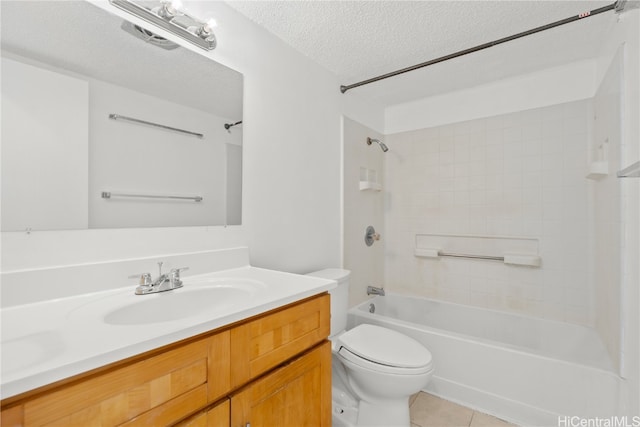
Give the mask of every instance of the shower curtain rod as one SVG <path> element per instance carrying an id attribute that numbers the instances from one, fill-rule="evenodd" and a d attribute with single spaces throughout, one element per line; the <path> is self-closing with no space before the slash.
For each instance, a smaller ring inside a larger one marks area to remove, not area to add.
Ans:
<path id="1" fill-rule="evenodd" d="M 395 76 L 465 55 L 492 47 L 497 45 L 559 26 L 602 13 L 613 10 L 619 13 L 623 11 L 627 0 L 617 0 L 612 4 L 592 10 L 588 12 L 584 12 L 578 15 L 535 28 L 493 41 L 447 55 L 425 62 L 385 74 L 352 84 L 340 86 L 340 90 L 343 94 L 348 90 Z"/>

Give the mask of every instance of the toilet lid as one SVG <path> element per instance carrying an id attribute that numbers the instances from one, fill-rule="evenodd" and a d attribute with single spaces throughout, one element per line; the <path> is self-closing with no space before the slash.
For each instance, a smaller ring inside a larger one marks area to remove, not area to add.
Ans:
<path id="1" fill-rule="evenodd" d="M 403 368 L 421 368 L 431 364 L 432 357 L 429 351 L 417 341 L 398 332 L 385 328 L 368 324 L 362 324 L 350 330 L 339 336 L 336 344 L 338 349 L 345 348 L 355 355 L 376 363 L 388 366 Z"/>

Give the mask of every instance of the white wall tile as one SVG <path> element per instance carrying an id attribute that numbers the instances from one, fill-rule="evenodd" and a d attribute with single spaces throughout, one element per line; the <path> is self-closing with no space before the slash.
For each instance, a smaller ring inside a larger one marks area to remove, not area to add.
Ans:
<path id="1" fill-rule="evenodd" d="M 559 105 L 434 128 L 428 134 L 438 135 L 436 143 L 417 142 L 413 153 L 399 145 L 394 154 L 403 158 L 403 162 L 386 162 L 385 177 L 395 184 L 386 197 L 397 200 L 396 191 L 411 195 L 386 214 L 386 233 L 401 231 L 408 237 L 419 232 L 528 237 L 538 239 L 542 265 L 539 269 L 515 267 L 494 262 L 453 259 L 421 260 L 413 257 L 413 241 L 386 241 L 386 252 L 395 256 L 387 256 L 386 286 L 391 290 L 410 289 L 411 293 L 482 307 L 512 311 L 551 319 L 589 324 L 592 320 L 592 298 L 585 267 L 588 263 L 588 232 L 589 184 L 585 178 L 586 154 L 590 136 L 587 130 L 589 101 L 579 101 L 567 106 Z M 413 270 L 407 266 L 413 261 L 422 267 Z M 390 136 L 402 140 L 404 133 Z M 401 262 L 399 253 L 410 259 Z M 432 155 L 415 155 L 428 152 Z M 428 176 L 428 182 L 420 181 Z"/>
<path id="2" fill-rule="evenodd" d="M 540 136 L 533 139 L 525 139 L 526 144 L 523 144 L 523 155 L 528 156 L 533 155 L 542 156 L 542 140 Z"/>
<path id="3" fill-rule="evenodd" d="M 383 167 L 383 152 L 375 147 L 367 146 L 364 142 L 368 136 L 382 140 L 382 136 L 358 122 L 344 118 L 344 190 L 344 224 L 343 228 L 344 254 L 343 266 L 351 271 L 350 301 L 351 305 L 364 301 L 367 297 L 365 290 L 367 285 L 382 285 L 384 274 L 384 247 L 378 242 L 369 248 L 364 244 L 363 237 L 367 226 L 371 225 L 385 238 L 389 237 L 384 228 L 385 206 L 390 207 L 389 214 L 399 214 L 401 227 L 392 234 L 403 236 L 402 231 L 410 232 L 415 227 L 406 218 L 412 215 L 419 215 L 425 205 L 424 193 L 416 193 L 405 190 L 407 180 L 413 186 L 422 186 L 424 169 L 411 164 L 408 169 L 406 160 L 401 161 L 396 158 L 393 162 L 401 173 L 386 179 Z M 379 182 L 393 190 L 393 198 L 384 198 L 382 192 L 364 191 L 359 190 L 360 171 L 362 167 L 376 171 Z M 396 151 L 413 151 L 414 139 L 421 135 L 432 133 L 432 132 L 411 132 L 406 139 L 398 138 L 392 140 Z M 427 177 L 430 169 L 426 169 Z"/>

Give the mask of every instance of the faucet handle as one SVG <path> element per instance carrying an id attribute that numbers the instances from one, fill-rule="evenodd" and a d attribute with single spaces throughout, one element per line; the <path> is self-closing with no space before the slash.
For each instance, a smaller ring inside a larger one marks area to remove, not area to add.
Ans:
<path id="1" fill-rule="evenodd" d="M 146 286 L 148 286 L 152 284 L 152 280 L 151 275 L 150 273 L 145 273 L 141 274 L 137 274 L 129 276 L 128 277 L 128 278 L 133 279 L 139 279 L 139 285 Z"/>
<path id="2" fill-rule="evenodd" d="M 172 283 L 177 285 L 181 285 L 180 274 L 180 272 L 184 271 L 189 269 L 189 267 L 181 267 L 183 268 L 172 269 L 170 272 L 170 279 Z"/>

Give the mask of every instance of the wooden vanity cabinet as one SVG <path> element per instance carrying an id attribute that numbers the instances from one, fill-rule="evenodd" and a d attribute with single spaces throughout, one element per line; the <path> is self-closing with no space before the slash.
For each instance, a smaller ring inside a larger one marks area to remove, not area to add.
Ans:
<path id="1" fill-rule="evenodd" d="M 6 409 L 2 408 L 0 422 L 0 426 L 5 427 L 15 427 L 23 425 L 23 405 L 19 405 Z"/>
<path id="2" fill-rule="evenodd" d="M 232 394 L 230 398 L 177 424 L 176 427 L 300 427 L 331 426 L 331 367 L 331 352 L 330 343 L 325 341 L 303 355 L 277 368 Z"/>
<path id="3" fill-rule="evenodd" d="M 184 427 L 244 427 L 249 423 L 253 426 L 330 426 L 331 384 L 331 358 L 330 345 L 326 338 L 329 333 L 329 295 L 323 294 L 198 337 L 138 356 L 127 361 L 50 386 L 2 402 L 2 426 L 153 426 L 176 425 Z"/>
<path id="4" fill-rule="evenodd" d="M 266 372 L 308 349 L 327 338 L 330 332 L 330 304 L 329 295 L 325 295 L 271 313 L 242 324 L 235 328 L 231 329 L 231 379 L 232 387 L 236 388 Z"/>
<path id="5" fill-rule="evenodd" d="M 219 397 L 228 391 L 228 385 L 219 384 L 213 373 L 229 371 L 229 330 L 191 342 L 113 370 L 76 381 L 27 400 L 23 406 L 24 426 L 112 426 L 119 425 L 132 426 L 169 425 L 206 406 L 212 396 Z M 217 359 L 215 355 L 226 354 L 226 360 Z"/>
<path id="6" fill-rule="evenodd" d="M 245 388 L 231 396 L 231 427 L 259 427 L 290 426 L 294 427 L 331 426 L 331 348 L 329 342 L 325 342 L 304 355 L 251 383 Z"/>

